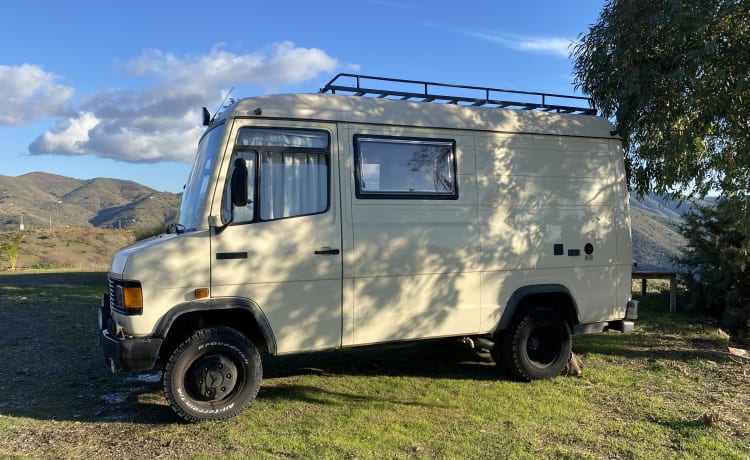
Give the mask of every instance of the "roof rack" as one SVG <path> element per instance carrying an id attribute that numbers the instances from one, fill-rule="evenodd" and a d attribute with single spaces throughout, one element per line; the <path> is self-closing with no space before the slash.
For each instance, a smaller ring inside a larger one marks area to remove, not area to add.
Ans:
<path id="1" fill-rule="evenodd" d="M 343 73 L 339 73 L 321 89 L 319 93 L 343 94 L 347 95 L 441 103 L 471 106 L 481 106 L 573 114 L 596 115 L 597 111 L 591 99 L 585 97 L 501 89 L 473 86 L 459 85 Z M 516 100 L 505 100 L 509 97 Z M 363 84 L 376 87 L 367 87 Z"/>

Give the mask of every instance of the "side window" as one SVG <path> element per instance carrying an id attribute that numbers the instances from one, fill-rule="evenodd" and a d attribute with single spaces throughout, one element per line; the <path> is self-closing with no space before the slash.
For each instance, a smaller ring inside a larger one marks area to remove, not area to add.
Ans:
<path id="1" fill-rule="evenodd" d="M 237 157 L 244 159 L 248 170 L 248 202 L 246 206 L 233 206 L 229 184 L 225 187 L 222 218 L 227 222 L 237 224 L 280 219 L 326 212 L 329 206 L 330 144 L 328 132 L 298 129 L 254 128 L 247 127 L 240 130 L 237 140 L 232 165 Z M 233 170 L 227 176 L 231 178 Z"/>
<path id="2" fill-rule="evenodd" d="M 457 199 L 458 195 L 456 180 L 455 141 L 442 139 L 424 139 L 378 136 L 354 135 L 355 155 L 355 177 L 357 198 L 434 199 Z"/>

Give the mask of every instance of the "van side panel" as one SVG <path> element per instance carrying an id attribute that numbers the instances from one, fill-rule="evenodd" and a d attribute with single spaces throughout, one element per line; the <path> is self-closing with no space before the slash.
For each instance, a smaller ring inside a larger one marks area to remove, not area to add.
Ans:
<path id="1" fill-rule="evenodd" d="M 352 275 L 352 303 L 350 313 L 345 310 L 344 331 L 352 330 L 352 345 L 462 334 L 478 333 L 480 308 L 479 237 L 477 222 L 476 188 L 473 135 L 455 131 L 350 125 L 349 139 L 358 134 L 425 138 L 454 139 L 456 143 L 458 200 L 398 199 L 352 199 L 351 211 L 352 249 L 345 257 L 345 273 Z M 350 190 L 355 188 L 353 163 L 347 163 L 348 171 L 342 172 L 342 182 L 348 179 Z M 348 146 L 347 158 L 353 158 L 352 146 Z"/>
<path id="2" fill-rule="evenodd" d="M 608 140 L 570 137 L 518 134 L 476 134 L 478 207 L 481 248 L 482 290 L 481 297 L 482 307 L 481 330 L 490 332 L 498 323 L 511 295 L 522 286 L 556 284 L 564 286 L 573 296 L 581 323 L 615 319 L 618 272 L 613 265 L 618 258 L 615 206 L 615 195 L 619 192 L 613 172 L 613 158 Z"/>

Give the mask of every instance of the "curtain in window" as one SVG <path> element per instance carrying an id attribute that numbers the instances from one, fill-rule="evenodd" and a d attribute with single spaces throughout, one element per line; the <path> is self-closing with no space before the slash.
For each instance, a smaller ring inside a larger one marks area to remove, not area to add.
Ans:
<path id="1" fill-rule="evenodd" d="M 261 156 L 260 195 L 261 199 L 260 208 L 260 219 L 267 220 L 323 212 L 327 206 L 328 171 L 326 159 L 326 155 L 318 153 L 264 151 Z"/>

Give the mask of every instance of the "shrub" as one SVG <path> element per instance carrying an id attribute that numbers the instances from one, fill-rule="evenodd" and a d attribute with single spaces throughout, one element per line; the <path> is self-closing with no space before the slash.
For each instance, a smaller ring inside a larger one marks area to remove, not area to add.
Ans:
<path id="1" fill-rule="evenodd" d="M 0 254 L 4 254 L 8 261 L 9 265 L 9 269 L 12 271 L 16 271 L 17 260 L 21 242 L 23 240 L 25 235 L 19 233 L 11 238 L 11 240 L 0 245 Z"/>
<path id="2" fill-rule="evenodd" d="M 65 268 L 80 267 L 85 265 L 85 258 L 77 254 L 73 254 L 69 252 L 53 251 L 49 251 L 41 257 L 38 264 L 36 264 L 39 268 L 43 268 L 47 267 L 52 268 Z"/>
<path id="3" fill-rule="evenodd" d="M 686 215 L 686 223 L 682 226 L 681 231 L 688 241 L 687 247 L 677 261 L 687 267 L 687 271 L 683 274 L 689 289 L 691 307 L 705 311 L 720 319 L 725 326 L 734 332 L 746 337 L 750 328 L 750 196 L 733 196 L 718 200 L 715 205 L 701 206 Z"/>
<path id="4" fill-rule="evenodd" d="M 167 232 L 168 224 L 164 223 L 157 226 L 149 228 L 143 229 L 139 229 L 135 231 L 135 240 L 138 241 L 163 234 Z"/>

